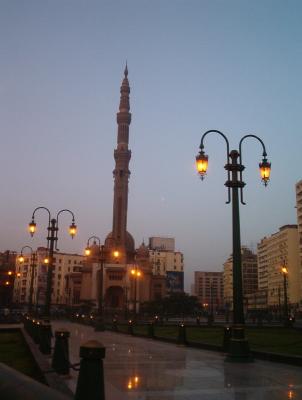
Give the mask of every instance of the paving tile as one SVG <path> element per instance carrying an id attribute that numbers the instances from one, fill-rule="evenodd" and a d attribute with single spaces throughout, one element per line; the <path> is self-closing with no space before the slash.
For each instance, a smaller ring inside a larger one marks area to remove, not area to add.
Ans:
<path id="1" fill-rule="evenodd" d="M 107 331 L 103 332 L 95 332 L 92 327 L 66 322 L 56 322 L 52 323 L 55 331 L 60 327 L 70 331 L 70 359 L 73 364 L 79 362 L 79 352 L 80 344 L 92 339 L 100 341 L 106 348 L 106 356 L 104 361 L 106 400 L 275 400 L 302 399 L 302 369 L 299 367 L 263 361 L 256 361 L 252 363 L 229 363 L 224 361 L 224 356 L 219 353 L 185 347 L 153 340 L 130 336 Z M 71 371 L 71 378 L 67 383 L 72 391 L 76 389 L 77 371 Z"/>

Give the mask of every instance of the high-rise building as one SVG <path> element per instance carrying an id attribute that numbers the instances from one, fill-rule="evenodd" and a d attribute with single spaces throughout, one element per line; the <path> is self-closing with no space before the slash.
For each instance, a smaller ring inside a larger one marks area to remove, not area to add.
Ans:
<path id="1" fill-rule="evenodd" d="M 258 266 L 259 274 L 258 281 L 259 289 L 267 291 L 267 304 L 269 308 L 280 308 L 284 301 L 284 277 L 282 273 L 282 267 L 284 266 L 288 269 L 287 280 L 287 292 L 288 300 L 291 305 L 298 304 L 301 299 L 301 271 L 299 259 L 298 229 L 297 225 L 286 225 L 279 228 L 279 231 L 268 237 L 263 238 L 258 245 Z"/>
<path id="2" fill-rule="evenodd" d="M 194 271 L 194 279 L 195 295 L 197 296 L 200 303 L 204 308 L 210 310 L 212 306 L 214 311 L 224 306 L 223 295 L 223 272 L 201 271 Z"/>
<path id="3" fill-rule="evenodd" d="M 300 180 L 300 181 L 296 183 L 296 198 L 297 218 L 298 231 L 299 251 L 299 255 L 300 271 L 302 275 L 302 180 Z M 300 290 L 302 294 L 302 286 Z"/>
<path id="4" fill-rule="evenodd" d="M 256 292 L 258 288 L 258 280 L 257 255 L 252 252 L 251 250 L 244 246 L 242 246 L 241 251 L 242 278 L 243 297 L 245 298 L 246 296 Z M 224 301 L 226 306 L 231 310 L 233 306 L 233 259 L 232 254 L 224 264 L 223 278 L 224 294 Z"/>
<path id="5" fill-rule="evenodd" d="M 149 240 L 149 258 L 152 268 L 152 272 L 154 276 L 160 276 L 165 277 L 166 281 L 166 288 L 168 293 L 177 292 L 182 292 L 184 289 L 184 258 L 183 253 L 175 250 L 175 239 L 171 238 L 151 237 Z"/>

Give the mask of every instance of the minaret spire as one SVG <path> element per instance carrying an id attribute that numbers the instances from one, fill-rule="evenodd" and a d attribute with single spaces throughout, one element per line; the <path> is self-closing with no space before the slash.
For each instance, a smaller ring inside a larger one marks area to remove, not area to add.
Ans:
<path id="1" fill-rule="evenodd" d="M 126 62 L 122 84 L 120 88 L 120 99 L 119 110 L 117 114 L 117 122 L 118 126 L 117 139 L 117 147 L 114 151 L 115 167 L 113 172 L 114 180 L 113 224 L 112 233 L 108 236 L 106 240 L 109 247 L 118 249 L 124 256 L 122 261 L 126 262 L 132 258 L 134 250 L 134 241 L 132 237 L 127 231 L 128 188 L 128 183 L 130 175 L 129 164 L 131 157 L 131 152 L 128 148 L 129 140 L 129 127 L 131 122 L 130 103 L 129 99 L 130 89 L 128 78 L 128 67 Z"/>

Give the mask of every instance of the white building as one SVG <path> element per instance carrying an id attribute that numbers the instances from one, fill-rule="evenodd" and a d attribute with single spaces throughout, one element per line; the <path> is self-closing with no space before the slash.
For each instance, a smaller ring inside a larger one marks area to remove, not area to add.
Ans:
<path id="1" fill-rule="evenodd" d="M 297 225 L 286 225 L 279 228 L 279 231 L 268 237 L 264 237 L 258 245 L 258 270 L 259 268 L 258 284 L 260 290 L 267 290 L 267 302 L 269 307 L 279 307 L 284 301 L 284 277 L 282 273 L 282 267 L 284 266 L 288 269 L 287 280 L 287 291 L 288 299 L 290 304 L 296 304 L 300 302 L 301 298 L 301 272 L 299 260 L 298 231 Z"/>
<path id="2" fill-rule="evenodd" d="M 80 272 L 82 268 L 83 262 L 85 257 L 81 255 L 56 252 L 54 253 L 53 268 L 52 292 L 51 305 L 66 305 L 65 280 L 65 276 L 72 272 Z M 32 273 L 31 268 L 31 254 L 24 254 L 24 260 L 21 264 L 17 256 L 16 263 L 16 277 L 14 285 L 14 291 L 13 298 L 15 303 L 27 304 L 29 301 L 30 285 Z M 44 305 L 45 301 L 47 273 L 47 266 L 44 261 L 48 253 L 47 248 L 39 247 L 35 253 L 36 257 L 34 269 L 33 292 L 33 305 Z"/>
<path id="3" fill-rule="evenodd" d="M 152 271 L 153 275 L 157 276 L 161 276 L 166 278 L 166 286 L 168 292 L 176 292 L 183 291 L 184 271 L 184 258 L 183 253 L 179 251 L 175 251 L 175 238 L 169 238 L 151 237 L 149 240 L 149 260 L 152 267 Z"/>

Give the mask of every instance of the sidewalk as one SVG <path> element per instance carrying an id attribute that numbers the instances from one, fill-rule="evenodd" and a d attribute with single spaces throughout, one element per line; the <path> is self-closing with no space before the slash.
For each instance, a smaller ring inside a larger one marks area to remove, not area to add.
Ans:
<path id="1" fill-rule="evenodd" d="M 230 400 L 271 400 L 302 399 L 302 368 L 298 367 L 262 361 L 246 364 L 235 364 L 225 362 L 223 356 L 214 352 L 183 347 L 148 339 L 139 338 L 111 332 L 94 332 L 92 327 L 66 322 L 52 321 L 54 331 L 60 328 L 70 330 L 70 363 L 79 363 L 79 352 L 80 344 L 92 339 L 101 341 L 106 348 L 106 355 L 104 364 L 105 376 L 106 400 Z M 75 391 L 78 372 L 71 370 L 71 378 L 66 382 L 72 391 Z"/>

